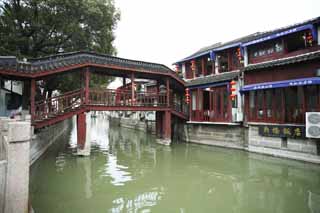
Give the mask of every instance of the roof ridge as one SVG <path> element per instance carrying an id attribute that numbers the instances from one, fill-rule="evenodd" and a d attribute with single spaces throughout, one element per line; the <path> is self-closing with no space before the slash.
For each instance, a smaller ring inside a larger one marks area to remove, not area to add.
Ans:
<path id="1" fill-rule="evenodd" d="M 261 32 L 257 32 L 243 36 L 239 37 L 229 41 L 223 42 L 219 45 L 213 48 L 201 51 L 200 50 L 206 48 L 199 48 L 201 49 L 186 57 L 174 63 L 177 63 L 185 61 L 191 59 L 194 55 L 194 58 L 199 57 L 209 51 L 212 51 L 218 48 L 219 48 L 232 44 L 239 42 L 239 43 L 243 43 L 251 41 L 253 41 L 260 38 L 261 37 L 266 36 L 271 33 L 283 30 L 288 29 L 309 23 L 320 22 L 320 16 L 316 17 L 299 22 L 285 26 L 273 29 L 274 30 L 269 30 Z M 247 37 L 247 41 L 242 41 L 240 40 L 245 40 Z M 206 47 L 210 47 L 210 44 L 209 46 Z"/>

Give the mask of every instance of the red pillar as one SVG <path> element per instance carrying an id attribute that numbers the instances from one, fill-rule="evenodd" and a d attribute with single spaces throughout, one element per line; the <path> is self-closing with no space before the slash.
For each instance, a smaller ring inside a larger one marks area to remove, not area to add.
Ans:
<path id="1" fill-rule="evenodd" d="M 77 144 L 80 149 L 83 149 L 86 141 L 86 117 L 85 113 L 82 113 L 77 115 Z"/>
<path id="2" fill-rule="evenodd" d="M 191 122 L 193 120 L 192 111 L 193 109 L 192 108 L 193 100 L 192 102 L 193 93 L 194 91 L 189 89 L 190 98 L 189 107 L 189 118 Z"/>
<path id="3" fill-rule="evenodd" d="M 34 121 L 35 113 L 35 103 L 36 87 L 36 81 L 35 79 L 31 79 L 31 85 L 30 100 L 30 108 L 31 120 Z"/>
<path id="4" fill-rule="evenodd" d="M 132 107 L 134 104 L 134 94 L 135 96 L 134 91 L 134 74 L 132 71 L 131 76 L 131 99 Z"/>
<path id="5" fill-rule="evenodd" d="M 162 117 L 163 112 L 157 111 L 156 112 L 156 136 L 160 138 L 162 137 L 162 130 L 163 132 L 162 127 L 162 123 L 163 123 L 162 119 L 163 115 Z"/>
<path id="6" fill-rule="evenodd" d="M 168 109 L 167 112 L 166 110 L 164 114 L 163 125 L 163 138 L 166 139 L 171 139 L 171 113 Z"/>
<path id="7" fill-rule="evenodd" d="M 201 62 L 202 74 L 204 77 L 205 73 L 205 58 L 202 58 Z"/>
<path id="8" fill-rule="evenodd" d="M 232 53 L 230 49 L 228 52 L 228 71 L 232 71 L 233 70 L 232 57 Z"/>
<path id="9" fill-rule="evenodd" d="M 85 71 L 85 104 L 89 104 L 89 100 L 90 88 L 90 70 L 88 66 Z"/>
<path id="10" fill-rule="evenodd" d="M 211 61 L 212 65 L 212 74 L 215 74 L 215 60 L 213 60 Z"/>
<path id="11" fill-rule="evenodd" d="M 169 78 L 167 78 L 166 81 L 166 89 L 167 95 L 166 93 L 167 99 L 167 107 L 170 107 L 170 89 Z"/>

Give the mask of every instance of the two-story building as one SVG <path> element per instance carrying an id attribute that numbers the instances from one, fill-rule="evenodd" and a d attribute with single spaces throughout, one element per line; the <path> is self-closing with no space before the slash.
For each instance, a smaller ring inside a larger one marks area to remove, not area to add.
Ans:
<path id="1" fill-rule="evenodd" d="M 174 63 L 187 83 L 187 96 L 190 96 L 190 121 L 188 122 L 186 140 L 194 142 L 244 149 L 251 151 L 310 161 L 320 162 L 320 143 L 317 139 L 307 138 L 306 121 L 306 112 L 320 112 L 320 16 L 311 20 L 266 32 L 256 33 L 225 43 L 218 43 L 201 49 L 192 55 Z M 314 134 L 320 133 L 320 129 L 312 130 Z"/>

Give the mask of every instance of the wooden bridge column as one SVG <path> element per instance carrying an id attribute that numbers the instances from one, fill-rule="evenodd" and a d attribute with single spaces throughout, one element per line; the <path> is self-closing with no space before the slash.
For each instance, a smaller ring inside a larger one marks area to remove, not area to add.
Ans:
<path id="1" fill-rule="evenodd" d="M 164 145 L 170 145 L 171 143 L 171 111 L 169 110 L 164 111 L 166 112 L 156 112 L 156 128 L 157 142 Z"/>
<path id="2" fill-rule="evenodd" d="M 86 156 L 90 155 L 90 145 L 91 147 L 90 140 L 90 119 L 91 115 L 90 112 L 83 112 L 77 115 L 77 154 L 81 156 Z M 87 130 L 88 128 L 88 132 Z"/>
<path id="3" fill-rule="evenodd" d="M 78 148 L 83 149 L 85 144 L 86 138 L 86 126 L 85 117 L 86 119 L 85 113 L 82 113 L 77 115 L 77 142 Z"/>
<path id="4" fill-rule="evenodd" d="M 35 113 L 35 104 L 36 88 L 36 81 L 35 79 L 31 79 L 31 84 L 30 99 L 30 107 L 31 121 L 34 121 Z"/>
<path id="5" fill-rule="evenodd" d="M 90 70 L 88 66 L 85 70 L 85 104 L 89 104 L 90 86 Z"/>
<path id="6" fill-rule="evenodd" d="M 165 140 L 170 140 L 171 143 L 171 113 L 168 109 L 167 112 L 166 110 L 164 114 L 163 125 L 163 136 Z"/>
<path id="7" fill-rule="evenodd" d="M 157 111 L 156 112 L 156 135 L 158 138 L 162 138 L 162 126 L 163 120 L 162 122 L 163 115 L 162 117 L 163 112 Z"/>
<path id="8" fill-rule="evenodd" d="M 167 95 L 166 93 L 167 99 L 167 107 L 170 107 L 170 89 L 169 78 L 166 79 L 166 83 Z"/>
<path id="9" fill-rule="evenodd" d="M 134 95 L 135 97 L 134 90 L 134 74 L 132 71 L 131 76 L 131 97 L 132 107 L 134 104 Z"/>

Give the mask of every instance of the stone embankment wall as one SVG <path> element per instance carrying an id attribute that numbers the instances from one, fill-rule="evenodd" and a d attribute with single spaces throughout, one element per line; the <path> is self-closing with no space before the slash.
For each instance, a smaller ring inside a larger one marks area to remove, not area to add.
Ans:
<path id="1" fill-rule="evenodd" d="M 31 134 L 31 130 L 30 115 L 26 120 L 17 119 L 0 118 L 0 130 L 1 160 L 5 168 L 1 169 L 5 172 L 0 173 L 1 188 L 0 195 L 0 211 L 6 213 L 22 213 L 27 212 L 28 208 L 29 180 L 29 157 Z"/>
<path id="2" fill-rule="evenodd" d="M 39 157 L 41 157 L 44 152 L 62 135 L 69 129 L 72 127 L 72 119 L 69 119 L 45 128 L 41 129 L 37 131 L 33 134 L 32 139 L 30 143 L 30 162 L 31 166 Z"/>
<path id="3" fill-rule="evenodd" d="M 153 121 L 141 121 L 136 119 L 128 118 L 120 118 L 110 117 L 110 122 L 111 120 L 112 125 L 118 125 L 127 128 L 134 129 L 142 131 L 149 132 L 153 134 L 155 134 L 155 122 Z"/>
<path id="4" fill-rule="evenodd" d="M 197 143 L 202 144 L 218 146 L 232 148 L 241 149 L 245 149 L 247 145 L 245 138 L 245 129 L 240 126 L 236 125 L 231 125 L 209 124 L 199 124 L 189 123 L 184 125 L 184 133 L 182 138 L 187 142 Z"/>
<path id="5" fill-rule="evenodd" d="M 251 152 L 266 154 L 275 156 L 293 159 L 310 162 L 316 163 L 320 163 L 320 141 L 317 142 L 315 139 L 296 139 L 290 138 L 268 137 L 264 137 L 259 135 L 258 130 L 258 126 L 250 125 L 249 128 L 248 142 L 249 142 L 248 146 L 248 150 Z"/>
<path id="6" fill-rule="evenodd" d="M 29 167 L 34 162 L 47 150 L 47 148 L 72 126 L 71 119 L 36 131 L 36 134 L 33 134 L 33 130 L 30 122 L 30 115 L 25 115 L 23 119 L 20 116 L 15 119 L 4 118 L 0 118 L 0 212 L 9 213 L 23 213 L 28 211 L 29 181 Z"/>
<path id="7" fill-rule="evenodd" d="M 183 130 L 179 130 L 178 133 L 182 132 L 182 139 L 187 142 L 217 146 L 229 148 L 233 148 L 246 150 L 246 151 L 279 157 L 320 164 L 320 141 L 313 139 L 298 139 L 274 137 L 264 137 L 259 135 L 258 130 L 258 126 L 250 125 L 247 127 L 233 125 L 211 124 L 202 124 L 188 123 L 184 125 Z"/>

